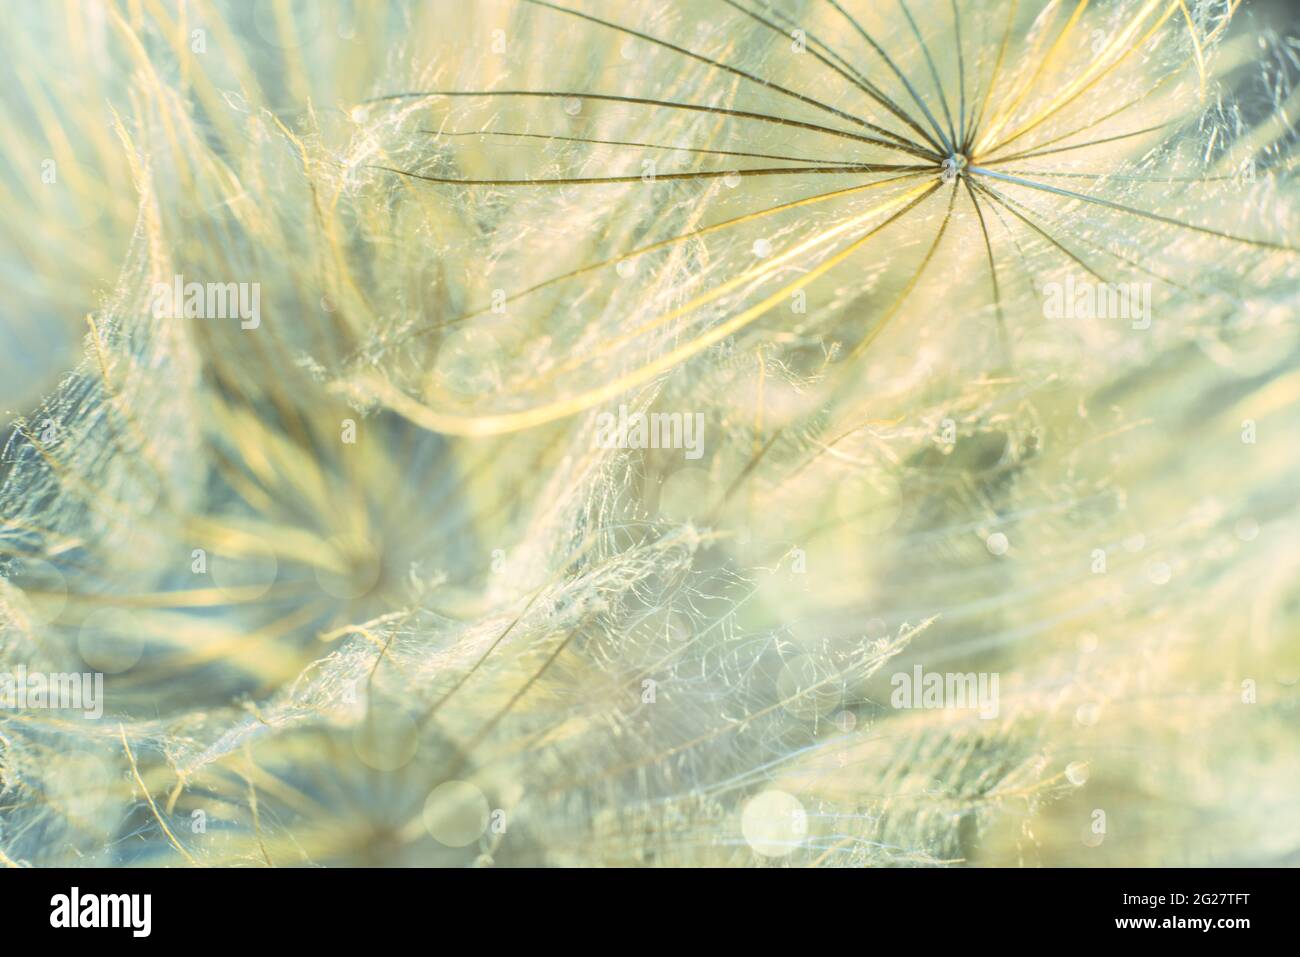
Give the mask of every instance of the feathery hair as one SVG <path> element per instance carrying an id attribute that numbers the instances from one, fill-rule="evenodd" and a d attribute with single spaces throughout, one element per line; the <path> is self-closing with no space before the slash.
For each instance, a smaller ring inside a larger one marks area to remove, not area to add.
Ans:
<path id="1" fill-rule="evenodd" d="M 21 865 L 581 864 L 586 865 L 1184 864 L 1295 861 L 1297 769 L 1296 451 L 1300 202 L 1295 163 L 1300 45 L 1265 5 L 1231 0 L 677 0 L 655 5 L 568 0 L 339 4 L 140 1 L 18 11 L 39 28 L 11 33 L 5 196 L 10 336 L 41 340 L 8 396 L 15 413 L 3 454 L 0 673 L 104 673 L 103 717 L 42 708 L 0 710 L 0 862 Z M 951 700 L 964 677 L 993 680 L 991 708 Z M 899 701 L 928 674 L 947 679 L 940 698 Z"/>

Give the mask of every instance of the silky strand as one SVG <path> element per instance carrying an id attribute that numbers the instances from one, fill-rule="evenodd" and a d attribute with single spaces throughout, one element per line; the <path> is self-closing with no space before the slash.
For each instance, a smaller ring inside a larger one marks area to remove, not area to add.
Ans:
<path id="1" fill-rule="evenodd" d="M 28 360 L 7 378 L 0 520 L 0 674 L 104 676 L 99 717 L 51 701 L 0 708 L 0 863 L 13 866 L 588 865 L 1148 865 L 1288 863 L 1300 852 L 1298 457 L 1300 338 L 1299 44 L 1278 6 L 1234 0 L 666 0 L 662 3 L 512 0 L 354 3 L 115 0 L 50 8 L 32 0 L 7 10 L 4 163 L 5 330 Z"/>

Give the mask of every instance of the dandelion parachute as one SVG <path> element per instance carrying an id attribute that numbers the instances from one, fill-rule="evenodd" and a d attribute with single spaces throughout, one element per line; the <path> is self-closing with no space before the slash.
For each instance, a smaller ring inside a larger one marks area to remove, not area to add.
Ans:
<path id="1" fill-rule="evenodd" d="M 104 718 L 37 709 L 0 711 L 0 861 L 13 865 L 590 864 L 852 865 L 1265 863 L 1293 858 L 1300 833 L 1287 785 L 1295 777 L 1295 449 L 1300 205 L 1294 176 L 1297 41 L 1240 0 L 997 0 L 727 0 L 654 4 L 497 0 L 467 4 L 113 4 L 64 11 L 65 29 L 4 39 L 28 80 L 4 162 L 24 185 L 0 203 L 11 226 L 42 211 L 25 292 L 63 308 L 81 359 L 44 370 L 47 398 L 15 415 L 4 452 L 0 659 L 11 672 L 105 672 Z M 174 280 L 258 285 L 261 322 L 152 314 L 151 290 Z M 923 673 L 997 675 L 996 712 L 894 705 L 895 678 Z M 702 452 L 593 441 L 601 415 L 702 415 Z M 91 143 L 94 172 L 42 185 L 34 157 Z M 106 192 L 84 261 L 66 208 Z M 1107 315 L 1096 290 L 1144 289 L 1134 315 Z M 41 65 L 58 34 L 95 54 Z"/>

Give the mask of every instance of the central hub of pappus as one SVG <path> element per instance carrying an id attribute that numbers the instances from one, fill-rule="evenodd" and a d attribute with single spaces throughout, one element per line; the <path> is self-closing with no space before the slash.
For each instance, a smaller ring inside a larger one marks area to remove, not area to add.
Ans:
<path id="1" fill-rule="evenodd" d="M 954 153 L 942 161 L 942 169 L 941 176 L 944 183 L 952 183 L 962 172 L 968 164 L 968 159 L 964 154 Z"/>

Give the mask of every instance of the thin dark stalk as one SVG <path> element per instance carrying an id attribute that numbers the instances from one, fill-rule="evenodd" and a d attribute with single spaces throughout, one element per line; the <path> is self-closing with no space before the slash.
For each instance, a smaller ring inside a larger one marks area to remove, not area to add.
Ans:
<path id="1" fill-rule="evenodd" d="M 1078 128 L 1067 133 L 1060 134 L 1025 149 L 1035 151 L 1071 138 L 1087 131 L 1121 114 L 1154 94 L 1166 83 L 1178 75 L 1178 71 L 1174 71 L 1167 74 L 1159 80 L 1149 89 L 1134 99 Z M 989 165 L 986 161 L 983 165 Z"/>
<path id="2" fill-rule="evenodd" d="M 959 133 L 954 141 L 960 144 L 964 144 L 967 132 L 966 121 L 966 86 L 964 53 L 962 41 L 961 19 L 956 0 L 950 0 L 954 23 L 955 33 L 955 42 L 958 61 L 959 95 Z"/>
<path id="3" fill-rule="evenodd" d="M 873 165 L 790 167 L 776 167 L 738 170 L 712 170 L 654 174 L 653 181 L 702 180 L 738 176 L 742 177 L 871 173 L 891 171 L 921 171 L 929 167 L 887 164 Z M 599 185 L 644 182 L 646 178 L 643 174 L 601 177 L 577 177 L 506 179 L 470 179 L 430 176 L 380 165 L 367 165 L 367 168 L 382 170 L 410 178 L 432 183 L 469 186 L 532 186 Z"/>
<path id="4" fill-rule="evenodd" d="M 956 133 L 951 112 L 944 88 L 939 76 L 935 62 L 920 30 L 906 3 L 906 0 L 898 0 L 898 4 L 909 24 L 920 46 L 929 71 L 939 96 L 941 105 L 949 130 L 949 143 L 954 149 L 956 144 L 960 142 Z"/>
<path id="5" fill-rule="evenodd" d="M 1007 20 L 998 54 L 988 80 L 988 84 L 981 101 L 980 107 L 962 144 L 962 152 L 968 156 L 981 126 L 1008 48 L 1018 4 L 1018 0 L 1012 0 L 1009 6 Z"/>
<path id="6" fill-rule="evenodd" d="M 1110 208 L 1133 215 L 1212 236 L 1257 247 L 1297 253 L 1300 249 L 1285 244 L 1239 236 L 1206 227 L 1198 226 L 1098 197 L 1044 184 L 980 167 L 972 167 L 970 171 L 975 174 L 992 177 L 1012 184 Z"/>
<path id="7" fill-rule="evenodd" d="M 1056 154 L 1118 141 L 1157 131 L 1164 128 L 1168 124 L 1161 124 L 1139 130 L 1073 145 L 1051 149 L 1030 151 L 981 161 L 981 166 L 993 166 L 1020 160 Z"/>
<path id="8" fill-rule="evenodd" d="M 395 93 L 367 99 L 365 104 L 400 100 L 467 97 L 526 97 L 582 99 L 604 102 L 612 102 L 707 113 L 715 115 L 754 120 L 826 134 L 912 154 L 927 160 L 935 158 L 930 153 L 850 131 L 769 114 L 711 106 L 620 95 L 570 91 L 495 90 L 491 91 L 436 91 Z"/>
<path id="9" fill-rule="evenodd" d="M 817 50 L 809 46 L 806 51 L 829 69 L 871 97 L 876 98 L 869 84 L 865 84 Z M 720 0 L 783 37 L 787 36 L 781 27 L 757 13 L 743 6 L 734 0 Z M 863 120 L 864 125 L 880 135 L 889 137 L 900 144 L 921 149 L 921 144 L 885 128 Z M 809 40 L 813 38 L 805 31 L 805 35 Z M 888 107 L 883 101 L 881 105 Z"/>
<path id="10" fill-rule="evenodd" d="M 953 145 L 947 139 L 933 114 L 907 78 L 884 50 L 866 31 L 857 20 L 836 0 L 826 0 L 833 8 L 839 12 L 882 59 L 903 85 L 926 117 L 935 133 L 942 142 L 945 151 L 951 155 Z"/>
<path id="11" fill-rule="evenodd" d="M 999 203 L 1072 261 L 1078 265 L 1102 283 L 1108 283 L 1109 280 L 1054 237 L 1012 206 L 1001 194 L 981 183 L 974 183 L 975 188 L 986 194 Z"/>
<path id="12" fill-rule="evenodd" d="M 579 11 L 543 0 L 521 0 L 523 2 L 569 15 L 625 34 L 678 53 L 760 85 L 786 96 L 858 125 L 886 133 L 859 117 L 746 71 L 649 34 Z"/>
<path id="13" fill-rule="evenodd" d="M 668 144 L 658 144 L 634 141 L 609 140 L 567 135 L 486 130 L 482 131 L 447 132 L 422 128 L 421 132 L 435 136 L 456 137 L 489 136 L 549 140 L 598 145 L 621 146 L 656 150 L 685 152 L 700 155 L 714 155 L 830 165 L 851 165 L 850 161 L 842 159 L 828 159 L 739 151 L 709 149 Z"/>
<path id="14" fill-rule="evenodd" d="M 1004 353 L 1009 356 L 1009 349 L 1003 305 L 995 259 L 985 218 L 969 176 L 962 175 L 962 180 L 977 214 L 986 251 L 992 289 L 996 310 L 999 337 Z"/>
<path id="15" fill-rule="evenodd" d="M 937 157 L 942 151 L 942 145 L 906 111 L 854 66 L 817 35 L 804 28 L 793 19 L 775 8 L 765 0 L 764 6 L 769 15 L 782 22 L 789 28 L 803 29 L 806 39 L 842 68 L 844 73 L 860 90 L 901 121 L 934 150 Z"/>

